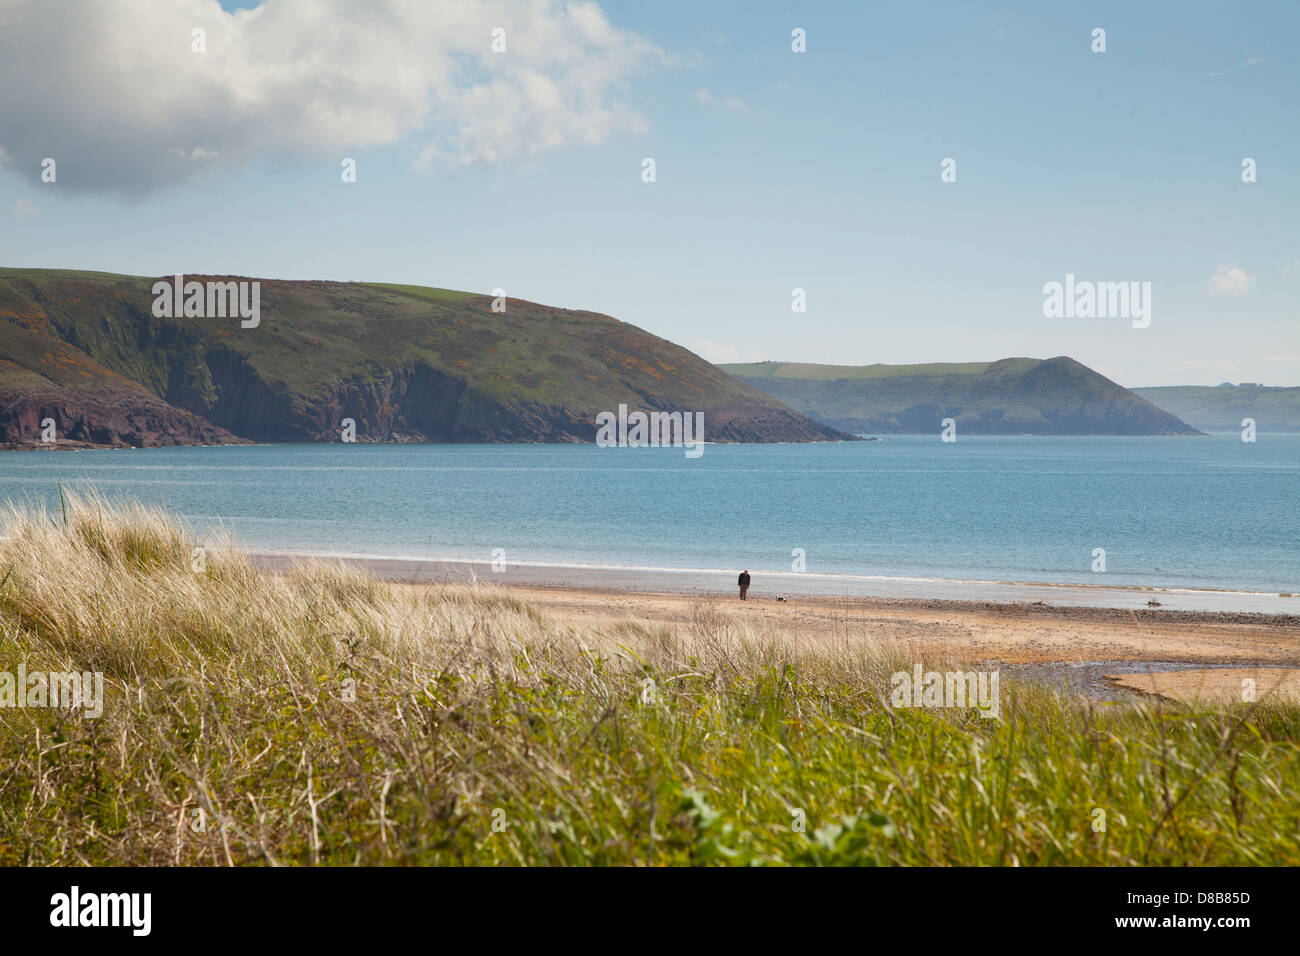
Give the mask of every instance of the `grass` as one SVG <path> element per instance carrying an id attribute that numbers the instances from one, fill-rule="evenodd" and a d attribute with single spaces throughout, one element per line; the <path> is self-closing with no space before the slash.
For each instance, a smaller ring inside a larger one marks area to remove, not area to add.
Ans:
<path id="1" fill-rule="evenodd" d="M 484 294 L 464 291 L 426 287 L 408 284 L 370 282 L 361 284 L 374 288 L 392 291 L 431 301 L 446 302 L 461 302 L 487 298 Z"/>
<path id="2" fill-rule="evenodd" d="M 769 361 L 765 362 L 723 364 L 719 366 L 731 374 L 744 379 L 758 379 L 767 378 L 825 382 L 848 379 L 853 380 L 923 376 L 963 377 L 980 375 L 986 372 L 992 362 L 957 363 L 930 363 L 903 365 L 878 364 L 863 366 L 855 366 Z M 1016 363 L 1021 367 L 1030 367 L 1040 360 L 1023 358 L 1015 358 L 1002 361 Z"/>
<path id="3" fill-rule="evenodd" d="M 973 711 L 892 709 L 889 674 L 912 666 L 899 651 L 867 641 L 827 645 L 787 633 L 752 633 L 720 605 L 701 603 L 686 631 L 651 630 L 629 622 L 601 632 L 559 627 L 507 593 L 489 588 L 392 586 L 339 566 L 309 563 L 282 575 L 263 575 L 227 543 L 210 544 L 202 562 L 177 521 L 139 505 L 71 495 L 57 513 L 11 507 L 0 544 L 0 669 L 103 671 L 108 689 L 101 719 L 55 709 L 0 709 L 0 864 L 453 864 L 607 865 L 748 864 L 1204 865 L 1300 863 L 1298 711 L 1292 707 L 1246 705 L 1210 710 L 1141 703 L 1101 706 L 1003 678 L 1001 720 L 980 719 Z"/>

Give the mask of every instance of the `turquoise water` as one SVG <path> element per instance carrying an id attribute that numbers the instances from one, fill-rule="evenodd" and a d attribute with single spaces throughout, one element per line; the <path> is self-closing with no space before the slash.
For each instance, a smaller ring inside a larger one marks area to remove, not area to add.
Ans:
<path id="1" fill-rule="evenodd" d="M 1197 438 L 965 437 L 950 445 L 929 436 L 898 436 L 875 442 L 803 445 L 710 445 L 700 459 L 686 459 L 681 449 L 599 448 L 592 445 L 306 445 L 0 454 L 0 501 L 42 498 L 57 510 L 57 486 L 93 484 L 111 496 L 128 495 L 174 508 L 199 532 L 221 524 L 250 548 L 487 561 L 499 547 L 509 561 L 583 565 L 790 571 L 793 548 L 803 548 L 810 573 L 1300 592 L 1300 435 L 1263 434 L 1251 445 L 1234 434 Z M 1106 551 L 1106 574 L 1092 572 L 1094 548 Z"/>

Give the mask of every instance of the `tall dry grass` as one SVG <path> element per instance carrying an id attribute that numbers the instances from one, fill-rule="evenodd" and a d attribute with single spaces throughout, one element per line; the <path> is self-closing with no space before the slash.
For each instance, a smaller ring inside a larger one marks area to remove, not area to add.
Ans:
<path id="1" fill-rule="evenodd" d="M 0 554 L 0 670 L 103 671 L 108 689 L 102 718 L 56 709 L 0 709 L 0 864 L 896 864 L 1201 864 L 1298 862 L 1300 759 L 1295 708 L 1169 709 L 1142 703 L 1105 707 L 1002 679 L 1002 720 L 984 720 L 968 710 L 899 710 L 887 706 L 892 671 L 912 668 L 904 650 L 865 641 L 819 644 L 788 633 L 753 633 L 717 605 L 702 603 L 684 633 L 627 624 L 602 630 L 559 627 L 507 592 L 483 587 L 406 588 L 338 565 L 310 562 L 281 575 L 261 574 L 228 542 L 211 548 L 196 571 L 194 542 L 174 519 L 154 509 L 73 495 L 57 513 L 10 507 Z"/>

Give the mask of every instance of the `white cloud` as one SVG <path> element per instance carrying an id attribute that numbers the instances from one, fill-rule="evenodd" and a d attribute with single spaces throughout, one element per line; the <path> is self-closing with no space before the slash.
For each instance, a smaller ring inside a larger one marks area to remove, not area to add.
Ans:
<path id="1" fill-rule="evenodd" d="M 1235 265 L 1219 265 L 1210 282 L 1210 291 L 1214 294 L 1224 294 L 1236 296 L 1242 295 L 1253 287 L 1255 280 L 1255 276 L 1248 274 L 1245 270 Z"/>
<path id="2" fill-rule="evenodd" d="M 1234 68 L 1228 68 L 1222 71 L 1205 73 L 1202 75 L 1208 77 L 1218 77 L 1227 75 L 1238 69 L 1244 69 L 1262 62 L 1263 58 L 1259 57 L 1250 57 Z"/>
<path id="3" fill-rule="evenodd" d="M 1283 270 L 1281 274 L 1282 278 L 1294 278 L 1300 275 L 1300 259 L 1295 259 L 1290 266 Z"/>
<path id="4" fill-rule="evenodd" d="M 762 361 L 762 355 L 757 352 L 742 349 L 710 340 L 702 340 L 691 346 L 691 350 L 708 361 L 715 364 L 728 363 L 745 363 Z"/>
<path id="5" fill-rule="evenodd" d="M 1300 367 L 1300 355 L 1290 355 L 1280 354 L 1262 356 L 1262 361 L 1272 366 L 1296 366 Z"/>
<path id="6" fill-rule="evenodd" d="M 396 0 L 269 0 L 254 9 L 225 13 L 214 0 L 6 0 L 0 36 L 0 148 L 9 168 L 37 181 L 42 157 L 58 160 L 60 188 L 139 193 L 185 180 L 214 167 L 238 169 L 255 157 L 274 155 L 337 163 L 357 150 L 411 141 L 422 164 L 462 165 L 532 156 L 550 149 L 599 144 L 617 132 L 646 130 L 647 123 L 620 95 L 633 72 L 646 64 L 671 62 L 653 43 L 610 24 L 597 3 L 574 0 L 459 0 L 455 3 Z M 491 52 L 492 29 L 506 29 L 506 53 Z M 206 52 L 192 52 L 190 39 L 195 28 L 206 30 Z"/>
<path id="7" fill-rule="evenodd" d="M 26 198 L 19 198 L 11 205 L 10 210 L 12 216 L 16 221 L 21 222 L 40 215 L 40 209 L 35 203 Z"/>
<path id="8" fill-rule="evenodd" d="M 748 112 L 748 107 L 740 98 L 729 96 L 720 98 L 706 87 L 699 87 L 693 93 L 694 98 L 700 103 L 707 106 L 722 106 L 739 115 L 743 115 Z"/>
<path id="9" fill-rule="evenodd" d="M 182 160 L 192 163 L 200 163 L 213 161 L 219 158 L 219 153 L 198 147 L 187 150 L 177 147 L 172 147 L 168 152 Z"/>

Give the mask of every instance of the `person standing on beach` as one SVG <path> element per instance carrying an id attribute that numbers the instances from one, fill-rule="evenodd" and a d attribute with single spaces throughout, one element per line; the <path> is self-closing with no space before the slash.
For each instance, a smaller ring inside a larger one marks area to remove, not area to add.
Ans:
<path id="1" fill-rule="evenodd" d="M 751 579 L 748 569 L 741 572 L 738 578 L 739 592 L 740 600 L 747 600 L 746 596 L 750 585 Z"/>

